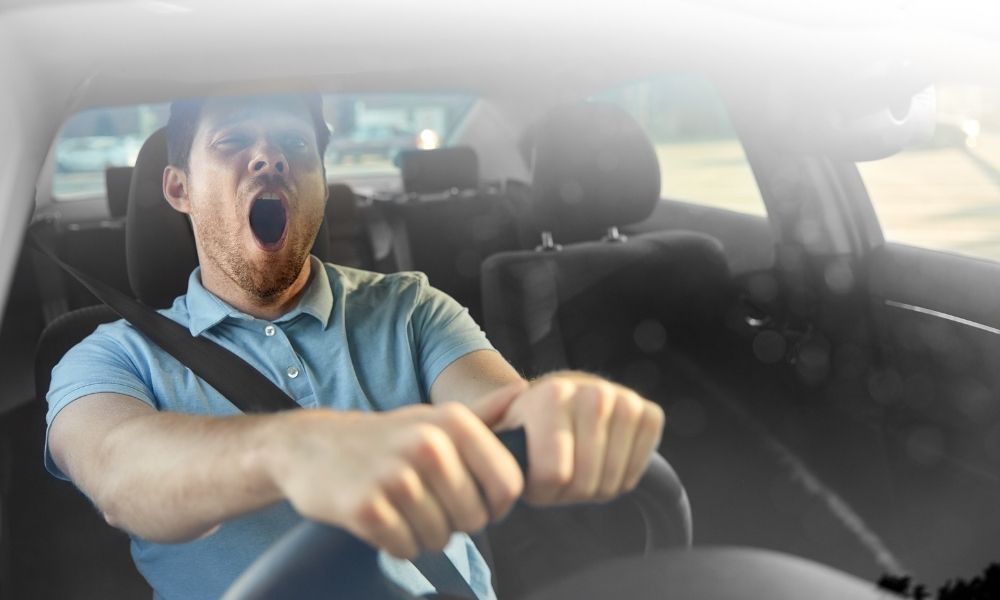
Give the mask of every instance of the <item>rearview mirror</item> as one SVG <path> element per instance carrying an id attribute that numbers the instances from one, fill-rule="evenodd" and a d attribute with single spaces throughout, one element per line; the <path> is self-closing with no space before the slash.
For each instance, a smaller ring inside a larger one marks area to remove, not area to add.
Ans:
<path id="1" fill-rule="evenodd" d="M 868 161 L 884 158 L 899 152 L 905 148 L 931 141 L 934 134 L 936 118 L 936 99 L 933 87 L 927 87 L 903 101 L 869 114 L 853 117 L 846 117 L 840 112 L 834 112 L 818 127 L 816 143 L 828 156 L 853 161 Z"/>

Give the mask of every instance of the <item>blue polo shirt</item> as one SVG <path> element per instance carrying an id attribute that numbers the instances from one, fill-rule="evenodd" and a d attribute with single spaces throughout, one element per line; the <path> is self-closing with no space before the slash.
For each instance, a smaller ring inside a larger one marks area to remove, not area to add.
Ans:
<path id="1" fill-rule="evenodd" d="M 199 268 L 189 278 L 187 292 L 161 313 L 188 328 L 192 336 L 204 336 L 229 349 L 259 370 L 303 407 L 325 407 L 342 410 L 388 410 L 428 400 L 431 385 L 445 367 L 468 352 L 492 348 L 465 308 L 443 293 L 431 287 L 423 273 L 380 274 L 328 264 L 311 257 L 311 279 L 296 309 L 273 321 L 260 320 L 235 309 L 201 286 Z M 124 320 L 100 326 L 93 334 L 69 351 L 54 369 L 48 396 L 48 424 L 66 405 L 90 393 L 111 392 L 134 397 L 159 410 L 217 416 L 240 414 L 237 408 Z M 181 544 L 158 544 L 132 536 L 132 558 L 160 599 L 217 599 L 237 576 L 279 537 L 301 519 L 286 501 L 225 523 L 209 537 Z M 494 598 L 488 567 L 467 535 L 455 534 L 445 551 L 481 599 Z M 409 561 L 397 560 L 383 553 L 379 560 L 387 574 L 415 594 L 431 593 L 434 589 Z M 66 479 L 51 459 L 46 442 L 45 465 L 54 475 Z"/>

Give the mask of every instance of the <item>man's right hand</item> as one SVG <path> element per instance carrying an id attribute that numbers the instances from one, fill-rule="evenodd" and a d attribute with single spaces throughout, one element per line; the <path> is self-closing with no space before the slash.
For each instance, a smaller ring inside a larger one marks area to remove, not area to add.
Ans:
<path id="1" fill-rule="evenodd" d="M 476 532 L 507 513 L 522 492 L 524 483 L 518 464 L 483 421 L 491 422 L 490 415 L 501 415 L 527 384 L 518 382 L 497 390 L 477 404 L 476 414 L 462 404 L 417 405 L 382 413 L 337 413 L 325 410 L 290 411 L 274 422 L 279 434 L 257 456 L 282 494 L 305 517 L 343 527 L 360 538 L 401 558 L 413 558 L 423 551 L 440 551 L 455 531 Z"/>

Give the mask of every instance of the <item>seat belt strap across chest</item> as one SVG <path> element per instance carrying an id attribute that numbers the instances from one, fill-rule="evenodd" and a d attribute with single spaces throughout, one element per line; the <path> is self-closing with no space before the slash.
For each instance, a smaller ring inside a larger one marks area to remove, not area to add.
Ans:
<path id="1" fill-rule="evenodd" d="M 96 297 L 174 358 L 211 386 L 230 402 L 245 413 L 265 413 L 300 408 L 296 402 L 263 374 L 237 355 L 207 338 L 192 336 L 187 328 L 114 288 L 65 263 L 48 247 L 29 232 L 29 243 L 74 277 Z M 472 599 L 476 598 L 474 591 L 443 552 L 425 554 L 412 563 L 440 593 L 452 594 Z"/>

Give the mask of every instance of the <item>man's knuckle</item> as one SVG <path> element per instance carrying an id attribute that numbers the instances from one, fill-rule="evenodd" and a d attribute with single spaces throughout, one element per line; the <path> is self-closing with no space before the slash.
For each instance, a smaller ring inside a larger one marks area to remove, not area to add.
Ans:
<path id="1" fill-rule="evenodd" d="M 658 428 L 662 427 L 666 420 L 666 415 L 664 409 L 658 404 L 648 401 L 643 401 L 643 407 L 644 415 L 652 425 Z"/>
<path id="2" fill-rule="evenodd" d="M 545 403 L 548 409 L 561 409 L 572 392 L 574 387 L 573 383 L 567 380 L 558 378 L 551 378 L 545 380 L 537 385 L 537 389 L 540 401 Z"/>
<path id="3" fill-rule="evenodd" d="M 550 468 L 537 469 L 534 478 L 537 484 L 547 487 L 565 487 L 571 483 L 571 474 L 568 470 L 555 467 Z"/>
<path id="4" fill-rule="evenodd" d="M 419 501 L 421 497 L 420 488 L 420 483 L 415 473 L 406 469 L 401 469 L 386 477 L 383 483 L 383 488 L 388 496 L 398 503 L 413 503 Z"/>
<path id="5" fill-rule="evenodd" d="M 350 513 L 352 520 L 366 530 L 380 530 L 387 526 L 384 514 L 379 509 L 378 505 L 371 499 L 366 499 L 354 503 Z"/>
<path id="6" fill-rule="evenodd" d="M 481 506 L 477 506 L 464 514 L 459 520 L 457 524 L 459 530 L 469 533 L 473 533 L 482 530 L 489 523 L 489 515 L 485 508 Z"/>
<path id="7" fill-rule="evenodd" d="M 624 395 L 618 399 L 614 407 L 615 418 L 629 422 L 633 422 L 638 420 L 642 417 L 643 411 L 642 405 L 638 398 L 632 395 Z"/>
<path id="8" fill-rule="evenodd" d="M 472 414 L 469 408 L 458 402 L 450 402 L 441 406 L 440 413 L 443 423 L 449 426 L 460 426 L 467 423 Z"/>

